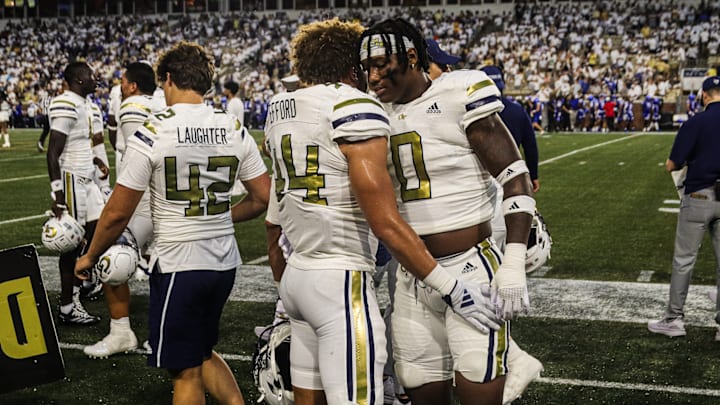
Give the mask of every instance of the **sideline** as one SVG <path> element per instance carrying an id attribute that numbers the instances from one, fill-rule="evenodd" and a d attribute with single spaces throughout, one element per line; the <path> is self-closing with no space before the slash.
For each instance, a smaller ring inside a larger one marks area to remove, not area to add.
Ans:
<path id="1" fill-rule="evenodd" d="M 665 392 L 676 394 L 684 394 L 711 397 L 720 397 L 720 390 L 698 388 L 677 386 L 656 385 L 637 383 L 623 383 L 593 380 L 585 380 L 558 378 L 541 377 L 533 382 L 554 385 L 563 385 L 627 390 L 636 391 L 642 391 Z M 252 362 L 252 356 L 226 353 L 217 353 L 226 360 L 248 362 Z M 80 344 L 62 343 L 58 344 L 62 350 L 75 350 L 82 351 L 85 346 Z M 145 355 L 146 351 L 142 349 L 137 349 L 128 353 L 135 355 Z M 108 359 L 95 359 L 94 361 L 101 362 Z"/>
<path id="2" fill-rule="evenodd" d="M 621 322 L 646 325 L 647 321 L 654 319 L 661 315 L 666 305 L 668 285 L 659 283 L 596 281 L 529 277 L 527 281 L 531 299 L 532 307 L 528 317 L 556 319 Z M 270 267 L 266 265 L 240 265 L 236 274 L 235 284 L 229 298 L 230 301 L 275 302 L 277 298 L 277 288 L 272 278 Z M 712 328 L 716 326 L 714 319 L 715 306 L 708 298 L 708 294 L 717 288 L 713 285 L 698 285 L 694 284 L 690 286 L 685 306 L 685 327 L 703 327 Z M 58 257 L 40 256 L 40 263 L 44 286 L 47 291 L 60 291 Z M 149 283 L 130 279 L 130 289 L 134 295 L 149 295 Z M 386 282 L 382 282 L 377 289 L 378 303 L 382 309 L 390 301 Z"/>

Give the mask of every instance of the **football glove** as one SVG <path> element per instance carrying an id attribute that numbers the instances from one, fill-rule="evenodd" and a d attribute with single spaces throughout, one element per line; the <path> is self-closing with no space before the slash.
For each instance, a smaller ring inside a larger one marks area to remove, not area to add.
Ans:
<path id="1" fill-rule="evenodd" d="M 509 243 L 506 247 L 502 263 L 495 273 L 495 276 L 491 284 L 491 300 L 494 305 L 497 317 L 503 320 L 510 320 L 521 314 L 527 314 L 529 310 L 530 306 L 529 298 L 526 281 L 525 264 L 525 259 L 527 247 L 523 244 L 519 243 Z"/>
<path id="2" fill-rule="evenodd" d="M 99 187 L 103 196 L 104 202 L 107 203 L 113 190 L 112 189 L 109 185 L 110 184 L 104 184 Z"/>
<path id="3" fill-rule="evenodd" d="M 498 330 L 500 326 L 495 314 L 492 303 L 490 299 L 490 288 L 486 285 L 481 286 L 473 283 L 464 283 L 460 280 L 456 280 L 454 287 L 449 294 L 444 296 L 443 299 L 451 308 L 456 313 L 484 334 L 488 334 L 490 330 Z"/>

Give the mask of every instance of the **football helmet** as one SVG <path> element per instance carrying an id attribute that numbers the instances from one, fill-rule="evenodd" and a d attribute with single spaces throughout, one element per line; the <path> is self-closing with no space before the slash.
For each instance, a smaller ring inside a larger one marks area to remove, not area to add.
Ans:
<path id="1" fill-rule="evenodd" d="M 293 405 L 294 401 L 290 377 L 290 340 L 291 328 L 288 320 L 268 327 L 270 331 L 268 341 L 262 338 L 268 334 L 261 332 L 253 359 L 253 377 L 256 385 L 261 395 L 257 402 L 263 401 L 271 405 Z"/>
<path id="2" fill-rule="evenodd" d="M 82 225 L 70 215 L 64 211 L 61 217 L 52 216 L 44 223 L 41 238 L 42 242 L 45 247 L 55 252 L 64 253 L 74 250 L 80 245 L 84 238 L 85 231 Z"/>
<path id="3" fill-rule="evenodd" d="M 526 261 L 526 273 L 530 273 L 536 270 L 543 265 L 550 257 L 550 252 L 552 244 L 552 239 L 550 235 L 546 224 L 541 214 L 536 209 L 533 217 L 527 246 Z"/>
<path id="4" fill-rule="evenodd" d="M 123 233 L 109 249 L 100 257 L 98 262 L 95 266 L 95 272 L 98 278 L 104 283 L 113 286 L 121 285 L 126 282 L 135 274 L 140 258 L 139 251 L 135 239 L 129 230 L 126 229 Z"/>

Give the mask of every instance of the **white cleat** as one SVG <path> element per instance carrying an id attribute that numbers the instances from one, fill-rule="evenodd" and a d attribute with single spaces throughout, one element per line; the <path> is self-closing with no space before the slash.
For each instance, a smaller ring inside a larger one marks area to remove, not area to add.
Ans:
<path id="1" fill-rule="evenodd" d="M 544 370 L 542 363 L 534 357 L 523 351 L 509 363 L 509 370 L 505 382 L 503 393 L 503 405 L 507 405 L 520 398 L 530 383 L 540 377 L 540 373 Z"/>
<path id="2" fill-rule="evenodd" d="M 119 331 L 112 332 L 100 341 L 90 346 L 86 346 L 83 351 L 88 356 L 92 358 L 106 358 L 112 355 L 120 353 L 127 353 L 137 348 L 137 338 L 132 330 L 117 332 Z"/>
<path id="3" fill-rule="evenodd" d="M 684 327 L 684 323 L 682 317 L 671 319 L 673 318 L 664 318 L 657 320 L 648 322 L 648 330 L 653 333 L 661 334 L 665 335 L 669 337 L 680 337 L 686 335 L 686 331 Z"/>

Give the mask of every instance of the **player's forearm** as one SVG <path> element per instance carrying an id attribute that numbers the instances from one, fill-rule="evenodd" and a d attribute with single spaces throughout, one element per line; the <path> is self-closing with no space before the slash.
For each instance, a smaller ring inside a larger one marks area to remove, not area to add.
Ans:
<path id="1" fill-rule="evenodd" d="M 375 234 L 383 243 L 391 253 L 394 258 L 406 269 L 422 281 L 437 265 L 437 263 L 427 249 L 423 242 L 406 222 L 398 215 L 396 217 L 381 217 L 371 222 L 371 228 Z"/>
<path id="2" fill-rule="evenodd" d="M 97 223 L 96 230 L 89 248 L 86 254 L 93 262 L 97 262 L 98 258 L 112 245 L 123 232 L 136 208 L 144 192 L 130 189 L 121 185 L 118 185 L 108 201 Z"/>
<path id="3" fill-rule="evenodd" d="M 282 228 L 278 225 L 265 221 L 268 250 L 268 259 L 273 275 L 274 281 L 278 282 L 280 281 L 286 265 L 282 250 L 278 242 L 282 231 Z"/>
<path id="4" fill-rule="evenodd" d="M 267 210 L 269 199 L 270 179 L 267 173 L 263 173 L 262 175 L 247 181 L 242 182 L 248 192 L 247 196 L 231 207 L 231 216 L 233 222 L 239 222 L 255 218 Z"/>

